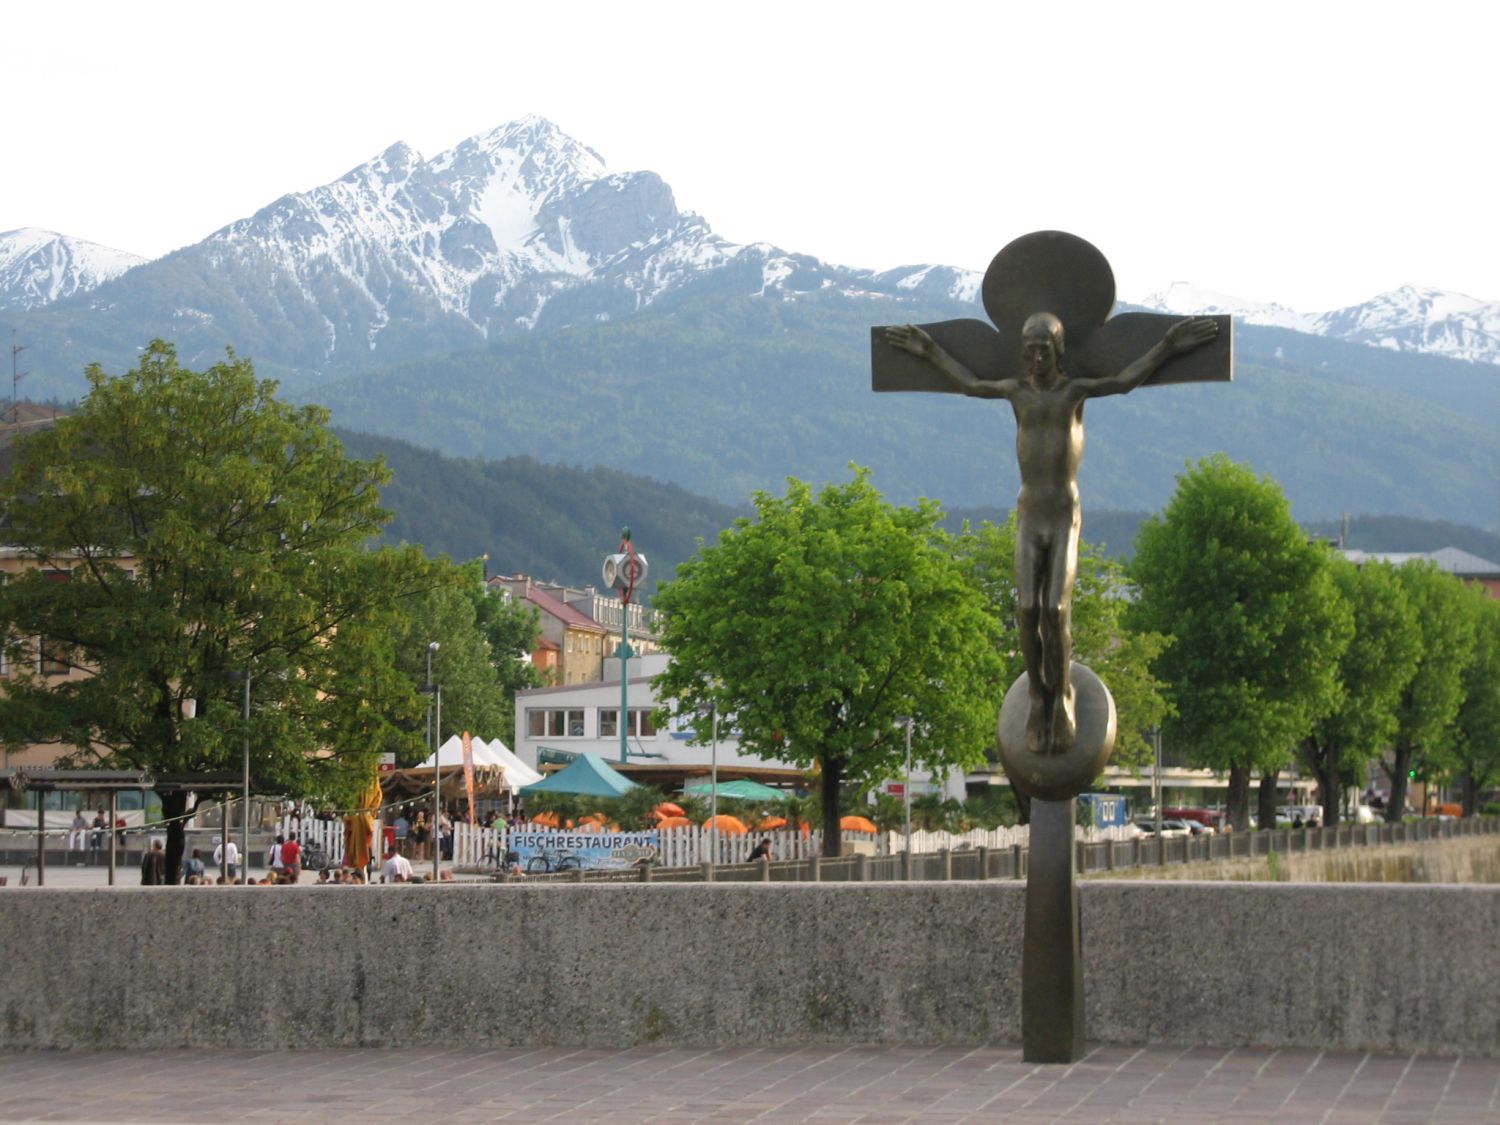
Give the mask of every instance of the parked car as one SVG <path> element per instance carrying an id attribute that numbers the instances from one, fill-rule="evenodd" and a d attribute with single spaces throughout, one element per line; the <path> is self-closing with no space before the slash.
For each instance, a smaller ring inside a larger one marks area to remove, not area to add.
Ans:
<path id="1" fill-rule="evenodd" d="M 1220 815 L 1203 808 L 1167 808 L 1163 810 L 1163 816 L 1187 822 L 1189 828 L 1194 835 L 1212 835 L 1217 831 L 1221 819 Z"/>
<path id="2" fill-rule="evenodd" d="M 1162 821 L 1162 838 L 1185 837 L 1192 834 L 1188 823 L 1180 819 L 1164 817 Z M 1155 818 L 1150 816 L 1137 816 L 1132 822 L 1143 834 L 1149 836 L 1155 834 Z"/>

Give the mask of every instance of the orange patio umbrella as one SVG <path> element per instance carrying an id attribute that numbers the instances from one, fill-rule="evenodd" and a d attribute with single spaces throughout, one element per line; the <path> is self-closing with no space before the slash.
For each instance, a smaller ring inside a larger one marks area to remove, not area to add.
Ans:
<path id="1" fill-rule="evenodd" d="M 716 827 L 721 834 L 728 835 L 747 835 L 750 829 L 737 817 L 726 814 L 721 814 L 716 817 L 711 817 L 704 822 L 703 827 L 712 829 Z"/>
<path id="2" fill-rule="evenodd" d="M 786 818 L 778 816 L 768 816 L 759 821 L 756 825 L 756 831 L 767 831 L 785 827 L 788 823 Z"/>
<path id="3" fill-rule="evenodd" d="M 383 796 L 377 767 L 372 776 L 370 783 L 361 794 L 355 809 L 343 818 L 345 845 L 343 860 L 344 866 L 359 869 L 367 867 L 372 857 L 374 846 L 375 815 L 382 803 Z"/>
<path id="4" fill-rule="evenodd" d="M 670 816 L 662 819 L 657 826 L 660 829 L 668 829 L 694 827 L 694 822 L 690 819 L 684 816 Z"/>
<path id="5" fill-rule="evenodd" d="M 664 802 L 655 807 L 654 813 L 660 818 L 673 817 L 682 817 L 686 815 L 684 809 L 678 804 L 671 802 Z"/>
<path id="6" fill-rule="evenodd" d="M 556 813 L 548 811 L 533 816 L 531 822 L 540 826 L 557 829 L 560 825 L 559 818 Z"/>
<path id="7" fill-rule="evenodd" d="M 878 828 L 873 822 L 863 816 L 846 816 L 840 819 L 840 830 L 874 834 L 878 833 Z"/>

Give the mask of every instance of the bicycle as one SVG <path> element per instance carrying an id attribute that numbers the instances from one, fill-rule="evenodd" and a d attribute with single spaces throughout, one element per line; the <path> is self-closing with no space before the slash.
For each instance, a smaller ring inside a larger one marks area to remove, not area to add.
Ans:
<path id="1" fill-rule="evenodd" d="M 326 850 L 320 842 L 314 841 L 306 841 L 301 844 L 301 858 L 300 865 L 303 870 L 315 871 L 328 867 L 328 858 Z"/>
<path id="2" fill-rule="evenodd" d="M 544 849 L 527 861 L 527 871 L 534 874 L 577 870 L 582 868 L 582 859 L 577 855 L 561 849 L 550 850 Z"/>

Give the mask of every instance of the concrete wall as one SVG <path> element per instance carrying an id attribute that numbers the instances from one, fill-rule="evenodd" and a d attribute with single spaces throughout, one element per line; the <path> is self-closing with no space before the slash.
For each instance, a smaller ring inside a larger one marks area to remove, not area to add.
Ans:
<path id="1" fill-rule="evenodd" d="M 431 1044 L 490 1046 L 762 1043 L 1017 1043 L 1024 885 L 997 883 L 667 885 L 140 888 L 0 891 L 0 1047 L 275 1047 Z M 1082 886 L 1089 1039 L 1094 1042 L 1312 1046 L 1500 1054 L 1500 998 L 1491 981 L 1500 947 L 1500 887 L 1297 885 L 1106 881 Z"/>
<path id="2" fill-rule="evenodd" d="M 1111 872 L 1091 872 L 1086 878 L 1280 881 L 1284 882 L 1500 884 L 1500 837 L 1489 835 L 1424 841 L 1416 843 L 1277 853 L 1274 858 L 1262 856 L 1124 868 Z"/>

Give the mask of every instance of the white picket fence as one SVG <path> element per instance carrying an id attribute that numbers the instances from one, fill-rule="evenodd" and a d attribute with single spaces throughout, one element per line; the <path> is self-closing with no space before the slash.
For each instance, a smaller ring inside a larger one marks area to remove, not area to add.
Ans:
<path id="1" fill-rule="evenodd" d="M 1026 847 L 1029 843 L 1029 825 L 989 829 L 974 829 L 962 834 L 916 830 L 912 832 L 911 851 L 915 854 L 927 854 L 964 848 L 1007 848 L 1018 845 Z M 1075 838 L 1088 842 L 1135 839 L 1139 833 L 1129 825 L 1105 827 L 1075 827 Z M 883 834 L 880 843 L 879 854 L 898 854 L 906 849 L 904 834 L 900 830 Z"/>
<path id="2" fill-rule="evenodd" d="M 813 831 L 805 835 L 792 829 L 732 836 L 697 827 L 659 830 L 658 866 L 683 867 L 707 863 L 716 851 L 718 864 L 742 863 L 761 838 L 770 838 L 773 856 L 778 860 L 802 860 L 821 853 L 821 831 Z M 1029 844 L 1029 826 L 974 830 L 959 835 L 946 832 L 912 831 L 911 847 L 914 855 L 981 847 L 996 849 Z M 504 825 L 488 828 L 460 823 L 455 826 L 452 865 L 459 869 L 495 868 L 508 849 Z M 329 821 L 284 817 L 279 829 L 284 834 L 295 830 L 302 841 L 319 844 L 329 865 L 337 865 L 343 858 L 343 822 L 337 818 Z M 872 836 L 865 833 L 844 832 L 845 844 L 875 843 L 875 855 L 894 855 L 906 850 L 904 833 L 895 831 Z M 1090 842 L 1133 838 L 1133 829 L 1126 827 L 1076 829 L 1076 838 Z M 376 840 L 383 840 L 382 825 L 377 821 Z M 547 830 L 528 825 L 527 832 Z"/>

